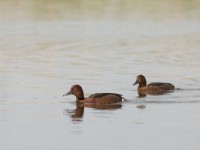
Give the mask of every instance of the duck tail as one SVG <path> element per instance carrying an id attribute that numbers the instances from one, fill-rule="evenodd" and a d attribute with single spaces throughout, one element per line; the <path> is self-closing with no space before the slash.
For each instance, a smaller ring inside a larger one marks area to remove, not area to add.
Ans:
<path id="1" fill-rule="evenodd" d="M 128 100 L 123 97 L 122 98 L 123 100 L 128 101 Z"/>

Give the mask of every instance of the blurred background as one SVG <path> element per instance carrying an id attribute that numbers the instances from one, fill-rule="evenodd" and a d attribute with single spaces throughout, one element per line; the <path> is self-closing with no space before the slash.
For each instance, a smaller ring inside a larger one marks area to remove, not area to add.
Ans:
<path id="1" fill-rule="evenodd" d="M 61 149 L 91 149 L 94 145 L 96 149 L 121 149 L 132 150 L 133 148 L 140 149 L 164 149 L 199 150 L 200 128 L 199 106 L 200 96 L 200 0 L 153 0 L 149 1 L 141 0 L 16 0 L 0 0 L 0 136 L 0 144 L 3 150 L 18 149 Z M 75 97 L 71 96 L 65 98 L 61 96 L 68 91 L 73 84 L 81 84 L 86 96 L 98 92 L 112 92 L 121 93 L 129 101 L 122 104 L 118 109 L 104 110 L 92 108 L 76 108 Z M 146 76 L 148 82 L 160 81 L 173 83 L 180 90 L 160 96 L 147 96 L 139 99 L 137 92 L 137 87 L 132 86 L 138 74 L 142 74 Z M 144 105 L 143 109 L 136 108 L 140 104 Z M 77 115 L 78 109 L 81 115 Z"/>

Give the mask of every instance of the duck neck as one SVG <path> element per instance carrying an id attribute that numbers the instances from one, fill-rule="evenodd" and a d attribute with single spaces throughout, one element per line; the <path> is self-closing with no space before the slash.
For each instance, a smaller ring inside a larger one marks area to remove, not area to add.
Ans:
<path id="1" fill-rule="evenodd" d="M 76 97 L 77 99 L 77 101 L 85 99 L 84 98 L 84 96 L 80 97 Z"/>
<path id="2" fill-rule="evenodd" d="M 146 82 L 141 82 L 143 83 L 139 83 L 139 88 L 144 87 L 146 86 Z"/>
<path id="3" fill-rule="evenodd" d="M 84 95 L 83 92 L 81 92 L 77 95 L 76 96 L 77 101 L 82 100 L 84 99 Z"/>
<path id="4" fill-rule="evenodd" d="M 76 96 L 77 101 L 85 99 L 84 98 L 84 93 L 82 89 L 83 88 L 79 89 L 80 90 L 76 91 L 74 95 Z"/>

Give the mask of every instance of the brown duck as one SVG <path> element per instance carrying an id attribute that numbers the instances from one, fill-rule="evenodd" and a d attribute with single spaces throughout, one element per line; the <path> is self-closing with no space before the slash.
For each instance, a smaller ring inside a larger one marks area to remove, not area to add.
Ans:
<path id="1" fill-rule="evenodd" d="M 152 94 L 160 94 L 168 92 L 175 90 L 175 86 L 174 85 L 170 83 L 156 82 L 148 84 L 147 85 L 146 78 L 142 75 L 138 75 L 136 80 L 134 84 L 133 85 L 139 84 L 138 89 L 137 89 L 139 94 L 143 93 Z"/>
<path id="2" fill-rule="evenodd" d="M 86 98 L 84 97 L 84 93 L 82 87 L 79 85 L 73 85 L 68 93 L 64 94 L 63 96 L 71 95 L 71 94 L 76 96 L 76 100 L 81 103 L 91 103 L 99 105 L 103 105 L 110 104 L 118 103 L 122 101 L 122 99 L 124 99 L 121 94 L 113 93 L 97 93 L 93 94 Z"/>

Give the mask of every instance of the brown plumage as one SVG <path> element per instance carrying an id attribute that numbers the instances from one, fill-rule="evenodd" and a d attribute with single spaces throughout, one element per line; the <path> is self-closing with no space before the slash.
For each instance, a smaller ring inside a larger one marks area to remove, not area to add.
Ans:
<path id="1" fill-rule="evenodd" d="M 139 84 L 138 88 L 138 92 L 140 93 L 155 94 L 160 94 L 175 90 L 175 86 L 173 84 L 169 83 L 157 82 L 151 83 L 147 85 L 147 83 L 145 77 L 142 75 L 138 75 L 136 80 L 134 84 L 133 85 Z"/>
<path id="2" fill-rule="evenodd" d="M 91 103 L 99 105 L 111 104 L 118 103 L 122 101 L 122 99 L 124 99 L 121 94 L 113 93 L 99 93 L 93 94 L 86 98 L 84 97 L 84 93 L 82 87 L 79 85 L 73 85 L 70 90 L 69 92 L 62 96 L 70 95 L 71 95 L 71 94 L 76 96 L 76 100 L 79 102 L 84 103 Z"/>

